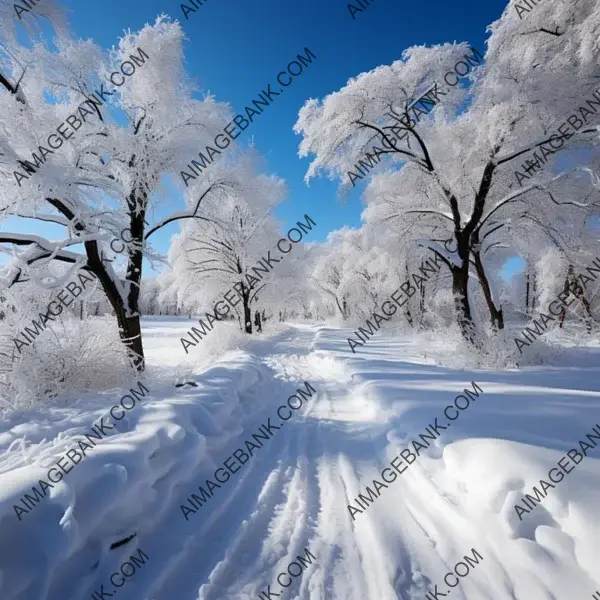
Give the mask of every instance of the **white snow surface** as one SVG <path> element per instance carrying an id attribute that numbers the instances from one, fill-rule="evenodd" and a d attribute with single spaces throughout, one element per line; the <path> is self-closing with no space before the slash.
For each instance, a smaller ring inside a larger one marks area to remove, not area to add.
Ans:
<path id="1" fill-rule="evenodd" d="M 446 593 L 443 577 L 474 548 L 484 559 L 452 590 L 452 598 L 542 600 L 589 597 L 600 588 L 600 450 L 596 448 L 520 522 L 513 507 L 572 448 L 600 421 L 599 348 L 573 349 L 569 367 L 534 367 L 503 371 L 454 369 L 438 365 L 447 347 L 378 334 L 352 355 L 346 341 L 352 331 L 304 324 L 291 325 L 270 338 L 266 335 L 193 372 L 198 387 L 174 387 L 172 364 L 194 362 L 194 347 L 187 358 L 178 341 L 189 320 L 145 320 L 149 373 L 142 381 L 152 394 L 137 407 L 19 522 L 12 506 L 48 469 L 126 390 L 82 400 L 74 406 L 5 415 L 0 427 L 0 600 L 81 600 L 102 589 L 114 593 L 109 577 L 140 548 L 150 559 L 118 590 L 118 597 L 140 600 L 250 600 L 269 588 L 283 599 L 371 600 L 422 599 L 436 584 Z M 418 459 L 353 521 L 346 507 L 409 444 L 473 381 L 484 391 Z M 307 380 L 317 391 L 207 503 L 185 519 L 179 506 L 268 419 L 280 425 L 275 411 Z M 275 579 L 307 547 L 316 559 L 283 591 Z M 136 537 L 112 551 L 109 545 L 135 533 Z"/>

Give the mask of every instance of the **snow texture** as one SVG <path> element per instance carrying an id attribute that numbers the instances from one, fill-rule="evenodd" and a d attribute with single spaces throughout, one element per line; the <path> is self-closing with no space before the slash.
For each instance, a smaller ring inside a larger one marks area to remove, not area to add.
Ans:
<path id="1" fill-rule="evenodd" d="M 515 372 L 458 370 L 438 365 L 448 348 L 432 340 L 427 346 L 405 338 L 373 337 L 355 357 L 348 353 L 346 339 L 352 331 L 297 324 L 281 331 L 274 339 L 252 342 L 246 350 L 233 350 L 191 379 L 199 385 L 176 388 L 160 378 L 159 364 L 178 349 L 182 322 L 154 319 L 145 322 L 147 333 L 160 334 L 161 343 L 149 351 L 150 378 L 144 381 L 150 392 L 97 447 L 19 523 L 12 504 L 32 487 L 45 470 L 123 394 L 117 390 L 109 397 L 90 397 L 74 407 L 7 415 L 1 434 L 0 597 L 4 600 L 38 600 L 87 598 L 95 591 L 113 592 L 108 577 L 140 549 L 150 558 L 126 583 L 127 597 L 154 600 L 254 599 L 262 590 L 281 591 L 275 579 L 307 547 L 316 558 L 283 594 L 290 598 L 343 600 L 422 598 L 473 547 L 484 558 L 474 571 L 461 580 L 453 596 L 488 599 L 587 597 L 600 586 L 600 525 L 596 514 L 600 498 L 600 456 L 596 448 L 521 521 L 513 508 L 600 419 L 597 347 L 578 352 L 576 364 L 563 368 L 531 368 Z M 304 380 L 318 390 L 231 479 L 186 522 L 179 506 L 283 403 Z M 438 439 L 354 521 L 346 507 L 420 433 L 473 381 L 483 390 Z M 111 545 L 136 533 L 135 537 L 110 551 Z"/>

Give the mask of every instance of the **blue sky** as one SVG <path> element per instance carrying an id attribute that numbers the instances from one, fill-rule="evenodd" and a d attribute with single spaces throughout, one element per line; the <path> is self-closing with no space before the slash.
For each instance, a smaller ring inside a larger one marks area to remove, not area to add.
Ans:
<path id="1" fill-rule="evenodd" d="M 341 203 L 337 198 L 337 184 L 322 178 L 313 180 L 308 188 L 302 181 L 309 161 L 297 157 L 299 138 L 292 130 L 299 109 L 309 97 L 320 98 L 342 87 L 350 77 L 398 59 L 405 48 L 415 44 L 432 44 L 456 41 L 467 41 L 484 53 L 485 27 L 499 17 L 506 4 L 505 0 L 453 0 L 431 0 L 425 3 L 375 0 L 353 20 L 345 2 L 338 0 L 305 0 L 299 3 L 288 0 L 208 0 L 186 19 L 178 2 L 167 0 L 81 2 L 74 0 L 64 0 L 75 36 L 92 39 L 104 47 L 112 47 L 125 29 L 136 30 L 162 13 L 180 21 L 188 38 L 185 48 L 188 71 L 202 90 L 215 94 L 217 100 L 231 103 L 234 111 L 241 110 L 293 59 L 307 46 L 318 58 L 264 111 L 238 140 L 245 144 L 252 140 L 267 162 L 267 170 L 285 179 L 289 187 L 288 197 L 275 215 L 290 226 L 307 212 L 319 225 L 311 234 L 310 241 L 324 240 L 329 232 L 345 225 L 356 226 L 360 223 L 362 181 Z M 170 236 L 179 229 L 175 223 L 153 237 L 153 243 L 159 250 L 166 250 Z"/>

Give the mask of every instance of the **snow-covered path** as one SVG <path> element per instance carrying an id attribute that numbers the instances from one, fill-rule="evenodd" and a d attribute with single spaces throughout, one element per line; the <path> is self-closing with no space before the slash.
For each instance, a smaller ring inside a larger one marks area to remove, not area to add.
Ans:
<path id="1" fill-rule="evenodd" d="M 307 328 L 284 334 L 262 352 L 257 343 L 254 352 L 271 368 L 273 378 L 311 383 L 319 392 L 269 445 L 269 454 L 257 458 L 217 515 L 201 530 L 198 548 L 179 567 L 176 580 L 182 582 L 202 560 L 207 568 L 195 581 L 207 580 L 197 597 L 204 600 L 256 598 L 261 591 L 307 599 L 421 598 L 438 583 L 440 595 L 449 590 L 442 577 L 474 549 L 484 558 L 476 573 L 461 580 L 452 597 L 549 599 L 575 593 L 586 596 L 600 585 L 598 511 L 600 472 L 589 457 L 564 483 L 528 523 L 521 525 L 513 508 L 519 491 L 524 493 L 549 470 L 538 465 L 555 462 L 562 455 L 509 442 L 488 439 L 466 440 L 442 451 L 449 441 L 444 434 L 417 462 L 354 521 L 346 507 L 389 463 L 402 447 L 402 440 L 414 438 L 466 387 L 471 389 L 473 378 L 428 365 L 374 358 L 371 354 L 349 358 L 341 333 Z M 489 419 L 489 434 L 530 443 L 535 437 L 546 446 L 562 449 L 561 440 L 545 437 L 544 428 L 555 431 L 556 423 L 546 414 L 538 432 L 522 423 L 553 408 L 557 420 L 570 414 L 572 437 L 565 432 L 565 451 L 600 419 L 599 391 L 570 392 L 571 409 L 562 411 L 551 398 L 562 391 L 560 387 L 530 385 L 531 375 L 513 373 L 514 384 L 496 382 L 506 376 L 472 375 L 485 392 L 479 401 L 488 405 L 468 408 L 486 413 L 470 419 L 461 413 L 459 438 L 470 435 L 469 429 Z M 286 590 L 277 584 L 277 577 L 306 547 L 317 558 Z M 429 391 L 437 398 L 416 398 L 416 390 Z M 576 401 L 585 412 L 578 418 L 573 413 Z M 511 418 L 522 421 L 512 426 L 512 435 L 507 425 Z M 206 546 L 215 557 L 206 563 Z M 579 497 L 587 487 L 587 502 Z M 504 406 L 492 406 L 500 398 Z M 566 378 L 561 371 L 557 384 Z M 521 466 L 521 477 L 513 474 Z"/>
<path id="2" fill-rule="evenodd" d="M 39 541 L 41 519 L 57 519 L 52 497 L 19 524 L 8 504 L 0 529 L 11 537 L 12 552 L 19 556 L 19 534 L 29 549 L 37 542 L 38 575 L 47 581 L 43 588 L 15 584 L 16 572 L 2 571 L 0 597 L 4 600 L 46 600 L 125 597 L 154 600 L 248 600 L 261 597 L 310 600 L 421 599 L 430 591 L 438 597 L 540 600 L 577 596 L 588 599 L 600 586 L 600 451 L 595 448 L 578 464 L 520 521 L 514 508 L 570 449 L 600 422 L 600 396 L 596 350 L 579 354 L 577 367 L 506 372 L 459 372 L 434 365 L 435 347 L 425 351 L 404 340 L 373 339 L 354 356 L 348 352 L 344 331 L 298 325 L 270 340 L 253 342 L 246 352 L 235 352 L 197 378 L 200 388 L 181 388 L 177 396 L 146 405 L 130 416 L 129 432 L 115 438 L 103 458 L 107 472 L 120 463 L 115 480 L 90 479 L 92 465 L 77 467 L 88 481 L 68 480 L 77 489 L 74 515 L 44 530 L 53 540 Z M 281 428 L 194 514 L 183 517 L 181 506 L 267 420 Z M 381 488 L 375 499 L 352 518 L 347 505 L 382 478 L 382 470 L 402 463 L 396 458 L 436 420 L 447 429 L 410 465 L 401 465 L 402 474 Z M 109 576 L 139 548 L 150 558 L 118 591 Z M 277 410 L 306 380 L 316 391 L 284 424 L 276 417 Z M 484 391 L 450 424 L 444 408 L 474 382 Z M 105 507 L 92 526 L 83 522 L 82 507 Z M 137 538 L 109 552 L 106 543 L 135 532 Z M 90 485 L 101 497 L 90 501 Z M 26 568 L 15 558 L 14 569 Z M 0 552 L 8 552 L 6 536 Z"/>

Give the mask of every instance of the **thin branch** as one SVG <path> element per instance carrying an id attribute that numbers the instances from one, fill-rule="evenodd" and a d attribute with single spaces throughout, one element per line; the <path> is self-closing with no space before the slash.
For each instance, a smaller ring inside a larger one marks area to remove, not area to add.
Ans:
<path id="1" fill-rule="evenodd" d="M 267 283 L 263 283 L 263 285 L 258 288 L 253 295 L 248 301 L 249 304 L 252 303 L 257 294 L 267 285 Z M 249 289 L 252 290 L 252 288 Z"/>
<path id="2" fill-rule="evenodd" d="M 492 234 L 499 229 L 505 226 L 505 223 L 501 223 L 494 227 L 488 231 L 484 234 L 481 241 L 483 242 L 488 236 Z"/>
<path id="3" fill-rule="evenodd" d="M 44 214 L 40 215 L 30 214 L 32 215 L 24 214 L 15 214 L 11 216 L 22 218 L 38 220 L 52 223 L 68 227 L 69 222 L 65 220 L 61 220 L 57 217 L 50 215 L 46 215 Z"/>
<path id="4" fill-rule="evenodd" d="M 25 102 L 24 98 L 20 97 L 19 90 L 19 84 L 21 80 L 19 82 L 16 86 L 13 86 L 4 75 L 0 72 L 0 84 L 4 86 L 15 98 L 19 102 L 26 106 L 26 102 Z"/>
<path id="5" fill-rule="evenodd" d="M 487 247 L 482 254 L 482 256 L 485 256 L 486 253 L 495 246 L 498 246 L 504 248 L 508 248 L 510 247 L 501 242 L 494 242 Z"/>
<path id="6" fill-rule="evenodd" d="M 146 240 L 154 233 L 169 223 L 179 220 L 191 218 L 197 218 L 209 222 L 213 222 L 212 220 L 202 217 L 196 217 L 196 214 L 202 201 L 209 192 L 223 184 L 219 183 L 215 183 L 210 185 L 208 189 L 200 196 L 192 213 L 186 212 L 176 214 L 160 222 L 148 231 L 144 238 Z"/>
<path id="7" fill-rule="evenodd" d="M 481 228 L 494 213 L 506 204 L 518 198 L 533 189 L 544 189 L 546 184 L 533 183 L 510 194 L 496 205 L 481 221 L 477 227 L 478 232 Z M 553 182 L 567 175 L 569 173 L 565 171 L 551 179 L 548 183 Z"/>
<path id="8" fill-rule="evenodd" d="M 531 150 L 540 146 L 558 137 L 554 134 L 546 139 L 540 142 L 529 145 L 523 149 L 514 152 L 510 154 L 503 158 L 496 159 L 496 165 L 499 166 L 514 159 L 515 158 L 530 151 Z M 570 135 L 573 136 L 577 136 L 582 135 L 588 133 L 597 133 L 597 128 L 581 130 Z M 558 150 L 562 149 L 562 147 L 557 149 Z M 558 139 L 562 139 L 562 135 L 561 137 Z"/>
<path id="9" fill-rule="evenodd" d="M 378 132 L 390 145 L 396 153 L 403 154 L 407 156 L 411 159 L 418 164 L 422 166 L 428 166 L 417 155 L 411 152 L 404 150 L 396 148 L 394 144 L 391 143 L 386 133 L 376 126 L 357 120 L 356 123 L 364 127 L 372 129 Z"/>
<path id="10" fill-rule="evenodd" d="M 433 214 L 437 216 L 440 216 L 452 222 L 454 222 L 453 218 L 437 211 L 431 210 L 409 210 L 411 211 L 406 211 L 402 214 L 410 214 L 414 213 L 421 214 Z"/>
<path id="11" fill-rule="evenodd" d="M 559 37 L 563 35 L 565 33 L 559 33 L 559 27 L 557 26 L 555 31 L 551 31 L 545 28 L 540 28 L 536 30 L 534 30 L 530 32 L 524 32 L 519 35 L 529 35 L 534 34 L 540 32 L 546 33 L 551 35 Z"/>
<path id="12" fill-rule="evenodd" d="M 145 119 L 146 119 L 147 115 L 146 110 L 142 107 L 141 107 L 144 112 L 144 115 L 139 119 L 137 124 L 134 127 L 134 135 L 137 135 L 142 124 Z"/>

